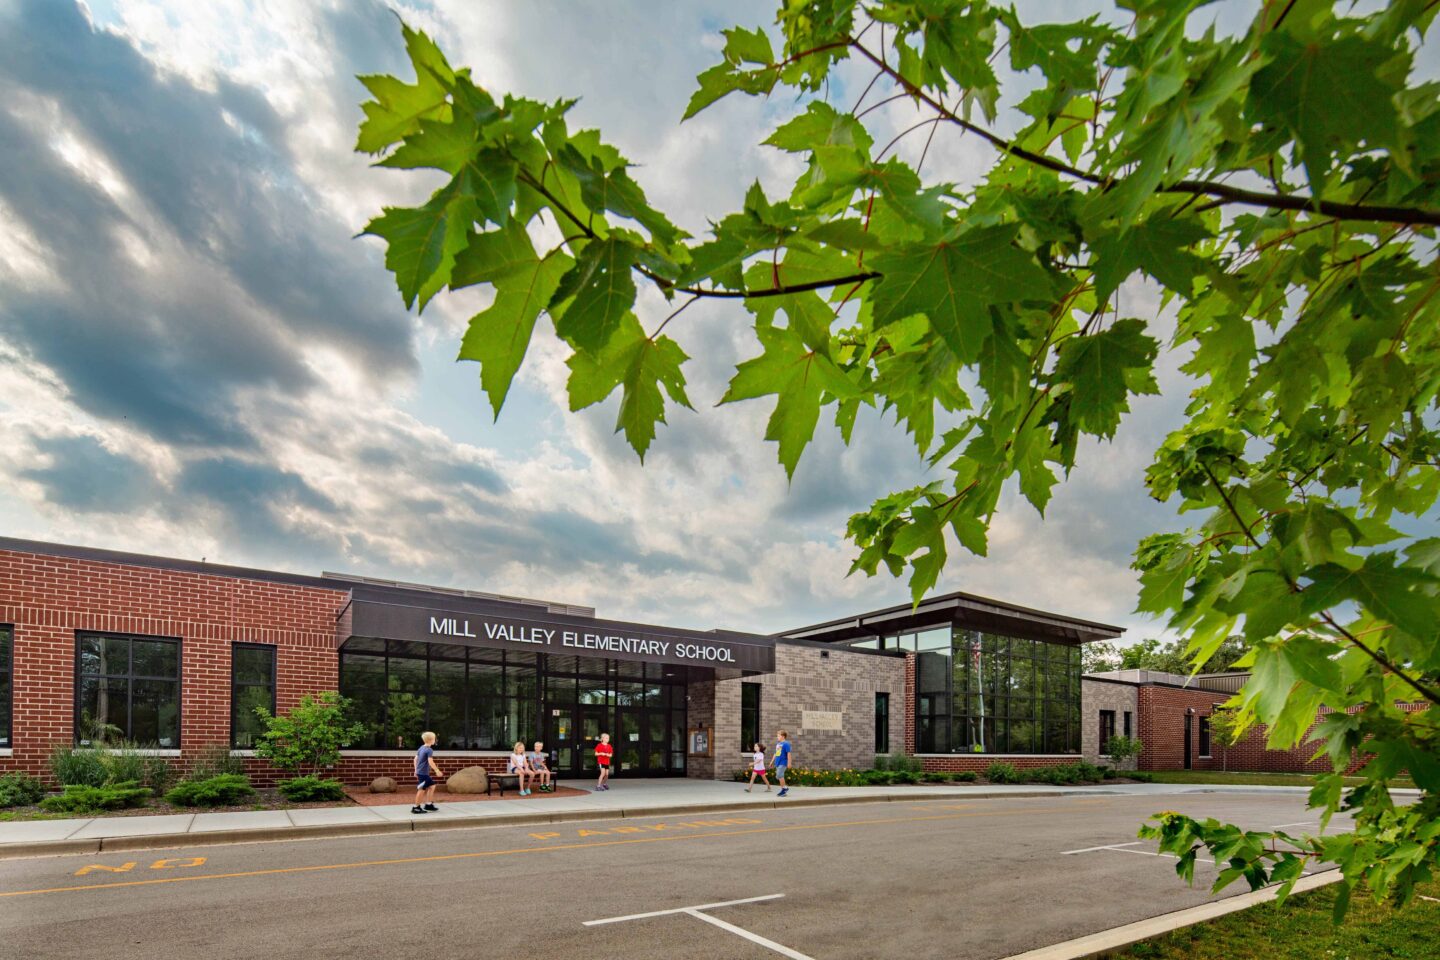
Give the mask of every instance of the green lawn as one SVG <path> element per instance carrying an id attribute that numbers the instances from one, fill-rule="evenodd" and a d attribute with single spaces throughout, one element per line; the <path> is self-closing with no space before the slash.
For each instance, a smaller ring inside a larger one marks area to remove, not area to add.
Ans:
<path id="1" fill-rule="evenodd" d="M 1150 771 L 1149 776 L 1158 783 L 1298 786 L 1313 786 L 1313 776 L 1307 774 L 1287 773 L 1224 772 L 1208 770 L 1181 770 L 1177 771 Z M 1405 778 L 1398 778 L 1392 782 L 1395 787 L 1413 788 L 1413 782 Z M 1346 777 L 1346 785 L 1357 785 L 1365 781 L 1358 777 Z"/>
<path id="2" fill-rule="evenodd" d="M 1135 945 L 1111 956 L 1138 960 L 1354 960 L 1434 960 L 1438 953 L 1436 932 L 1440 930 L 1440 900 L 1429 901 L 1418 898 L 1402 910 L 1375 904 L 1363 888 L 1356 891 L 1345 922 L 1337 928 L 1330 921 L 1335 895 L 1334 885 L 1291 897 L 1284 905 L 1267 903 Z M 1431 881 L 1419 890 L 1425 896 L 1440 898 L 1440 881 Z"/>

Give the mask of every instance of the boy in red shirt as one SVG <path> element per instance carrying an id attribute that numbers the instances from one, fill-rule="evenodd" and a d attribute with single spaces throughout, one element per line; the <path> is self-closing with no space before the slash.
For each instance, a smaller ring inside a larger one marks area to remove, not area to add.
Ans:
<path id="1" fill-rule="evenodd" d="M 608 784 L 613 747 L 609 743 L 610 738 L 608 733 L 602 733 L 600 739 L 595 748 L 595 754 L 599 770 L 597 791 L 605 791 L 609 789 Z"/>

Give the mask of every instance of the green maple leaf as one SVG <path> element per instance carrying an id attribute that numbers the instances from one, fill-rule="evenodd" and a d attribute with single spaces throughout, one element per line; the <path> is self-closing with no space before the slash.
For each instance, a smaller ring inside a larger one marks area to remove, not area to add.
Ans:
<path id="1" fill-rule="evenodd" d="M 608 210 L 638 222 L 661 244 L 670 245 L 681 233 L 668 219 L 649 204 L 642 190 L 628 174 L 623 165 L 609 171 L 599 156 L 586 157 L 567 143 L 559 154 L 560 165 L 575 177 L 580 186 L 582 202 L 592 210 Z"/>
<path id="2" fill-rule="evenodd" d="M 1095 257 L 1093 269 L 1096 299 L 1103 303 L 1134 270 L 1141 269 L 1167 287 L 1185 296 L 1190 295 L 1192 280 L 1203 271 L 1204 261 L 1185 249 L 1210 236 L 1209 231 L 1197 217 L 1176 217 L 1168 210 L 1163 210 L 1128 230 L 1112 229 L 1092 240 L 1091 247 Z"/>
<path id="3" fill-rule="evenodd" d="M 407 309 L 419 300 L 421 310 L 437 292 L 449 283 L 456 255 L 465 245 L 468 233 L 479 212 L 475 198 L 454 190 L 452 185 L 437 192 L 426 205 L 416 208 L 384 208 L 381 215 L 368 223 L 363 233 L 380 237 L 387 242 L 385 262 L 394 275 Z"/>
<path id="4" fill-rule="evenodd" d="M 1069 385 L 1069 421 L 1083 431 L 1105 437 L 1112 437 L 1123 413 L 1128 412 L 1128 394 L 1153 394 L 1159 391 L 1152 372 L 1158 342 L 1144 333 L 1145 323 L 1137 319 L 1124 319 L 1097 334 L 1071 337 L 1060 344 L 1053 381 Z"/>
<path id="5" fill-rule="evenodd" d="M 552 310 L 567 300 L 571 301 L 556 320 L 556 332 L 579 349 L 591 352 L 599 351 L 611 337 L 635 302 L 636 290 L 632 272 L 639 250 L 626 239 L 613 237 L 591 241 L 580 255 L 574 267 L 563 277 L 551 303 Z"/>
<path id="6" fill-rule="evenodd" d="M 497 419 L 514 377 L 524 359 L 536 320 L 549 302 L 561 278 L 571 265 L 571 259 L 561 252 L 542 258 L 536 253 L 523 226 L 513 220 L 504 230 L 475 237 L 457 261 L 456 274 L 467 268 L 466 261 L 484 262 L 485 269 L 474 268 L 475 282 L 492 282 L 495 286 L 495 297 L 490 307 L 473 317 L 465 334 L 457 359 L 478 361 L 481 366 L 481 384 L 490 401 L 494 415 Z M 493 258 L 474 252 L 478 248 L 495 252 Z"/>
<path id="7" fill-rule="evenodd" d="M 1343 36 L 1324 43 L 1304 43 L 1284 31 L 1267 35 L 1262 46 L 1270 60 L 1253 77 L 1250 90 L 1254 112 L 1261 121 L 1277 122 L 1290 130 L 1299 142 L 1307 174 L 1318 195 L 1337 153 L 1349 154 L 1358 143 L 1373 148 L 1399 146 L 1399 117 L 1394 98 L 1401 88 L 1408 68 L 1408 56 L 1401 71 L 1393 69 L 1398 54 L 1394 46 L 1357 36 Z"/>
<path id="8" fill-rule="evenodd" d="M 867 155 L 874 144 L 870 134 L 861 123 L 849 114 L 841 114 L 827 102 L 816 100 L 808 105 L 806 111 L 777 128 L 763 143 L 792 153 L 808 153 L 820 146 L 839 146 L 857 148 Z"/>
<path id="9" fill-rule="evenodd" d="M 655 436 L 655 424 L 665 422 L 663 389 L 672 401 L 690 409 L 681 365 L 688 359 L 677 343 L 663 335 L 654 339 L 647 337 L 635 316 L 627 312 L 604 347 L 596 352 L 578 351 L 566 362 L 572 372 L 567 382 L 572 412 L 606 399 L 618 386 L 623 389 L 615 430 L 622 431 L 642 461 Z"/>
<path id="10" fill-rule="evenodd" d="M 369 75 L 358 78 L 375 99 L 361 105 L 366 119 L 360 124 L 356 151 L 377 154 L 417 129 L 421 119 L 443 117 L 448 111 L 445 84 L 453 81 L 454 75 L 440 50 L 427 35 L 401 24 L 407 51 L 416 72 L 416 83 L 409 84 L 389 75 Z"/>
<path id="11" fill-rule="evenodd" d="M 922 313 L 964 364 L 976 361 L 993 326 L 988 307 L 994 304 L 1048 297 L 1054 288 L 1050 278 L 1031 253 L 1015 245 L 1018 225 L 999 225 L 952 233 L 936 244 L 901 246 L 892 253 L 879 254 L 870 262 L 883 276 L 871 295 L 874 306 L 874 323 L 877 330 L 910 316 Z"/>
<path id="12" fill-rule="evenodd" d="M 1368 555 L 1357 569 L 1350 569 L 1335 563 L 1325 564 L 1307 573 L 1311 583 L 1302 593 L 1302 611 L 1307 614 L 1319 613 L 1348 600 L 1356 601 L 1376 618 L 1392 624 L 1415 638 L 1433 643 L 1440 634 L 1440 601 L 1424 592 L 1436 583 L 1437 579 L 1417 568 L 1396 564 L 1396 554 L 1386 551 Z"/>
<path id="13" fill-rule="evenodd" d="M 768 422 L 765 439 L 779 443 L 779 459 L 791 479 L 803 450 L 813 437 L 823 395 L 828 392 L 840 400 L 855 398 L 859 391 L 846 374 L 827 357 L 807 348 L 796 331 L 767 324 L 757 324 L 756 332 L 764 349 L 763 355 L 740 363 L 721 404 L 773 395 L 777 397 L 776 406 Z"/>

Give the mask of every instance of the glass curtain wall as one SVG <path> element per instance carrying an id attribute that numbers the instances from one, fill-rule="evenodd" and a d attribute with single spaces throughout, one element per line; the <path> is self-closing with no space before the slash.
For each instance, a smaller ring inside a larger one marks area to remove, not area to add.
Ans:
<path id="1" fill-rule="evenodd" d="M 362 749 L 413 749 L 426 729 L 436 733 L 438 748 L 453 750 L 475 749 L 508 750 L 516 740 L 538 740 L 537 654 L 446 645 L 359 639 L 348 642 L 340 657 L 340 691 L 352 704 L 352 717 L 366 728 L 362 739 L 353 746 Z"/>
<path id="2" fill-rule="evenodd" d="M 515 742 L 545 740 L 558 770 L 573 773 L 595 770 L 593 746 L 602 732 L 610 733 L 616 755 L 615 770 L 652 774 L 685 772 L 686 674 L 684 667 L 466 647 L 357 638 L 348 642 L 340 654 L 340 693 L 352 701 L 351 716 L 366 729 L 357 749 L 413 749 L 422 731 L 434 731 L 441 750 L 510 750 Z"/>
<path id="3" fill-rule="evenodd" d="M 948 626 L 883 638 L 883 648 L 911 651 L 917 654 L 916 720 L 917 750 L 921 753 L 1057 754 L 1080 753 L 1080 650 L 1076 647 Z"/>

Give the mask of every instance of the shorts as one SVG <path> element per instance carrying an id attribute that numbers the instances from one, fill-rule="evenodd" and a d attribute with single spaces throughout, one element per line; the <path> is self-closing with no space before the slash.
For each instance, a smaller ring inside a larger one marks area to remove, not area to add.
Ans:
<path id="1" fill-rule="evenodd" d="M 784 779 L 788 765 L 784 764 L 777 764 L 774 768 L 776 779 Z"/>
<path id="2" fill-rule="evenodd" d="M 417 789 L 422 790 L 435 786 L 436 782 L 434 778 L 428 773 L 417 775 L 418 786 Z"/>
<path id="3" fill-rule="evenodd" d="M 765 768 L 754 768 L 752 771 L 753 774 L 758 775 L 763 775 L 767 772 Z"/>

